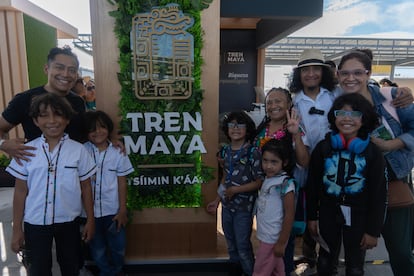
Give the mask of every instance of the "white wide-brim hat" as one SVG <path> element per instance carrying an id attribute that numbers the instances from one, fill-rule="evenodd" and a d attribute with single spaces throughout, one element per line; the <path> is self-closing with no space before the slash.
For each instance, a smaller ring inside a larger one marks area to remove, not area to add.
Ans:
<path id="1" fill-rule="evenodd" d="M 304 49 L 299 59 L 297 66 L 297 68 L 299 68 L 307 66 L 325 66 L 329 67 L 329 65 L 324 63 L 324 58 L 321 51 L 318 49 Z"/>

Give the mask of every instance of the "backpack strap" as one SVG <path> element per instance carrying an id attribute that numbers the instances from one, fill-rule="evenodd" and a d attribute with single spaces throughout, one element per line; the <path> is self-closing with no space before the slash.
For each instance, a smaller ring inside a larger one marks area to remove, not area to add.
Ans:
<path id="1" fill-rule="evenodd" d="M 398 122 L 400 123 L 400 121 L 397 113 L 395 108 L 391 103 L 393 99 L 392 98 L 392 87 L 381 87 L 380 90 L 381 94 L 385 97 L 386 101 L 382 103 L 382 105 L 387 112 Z"/>

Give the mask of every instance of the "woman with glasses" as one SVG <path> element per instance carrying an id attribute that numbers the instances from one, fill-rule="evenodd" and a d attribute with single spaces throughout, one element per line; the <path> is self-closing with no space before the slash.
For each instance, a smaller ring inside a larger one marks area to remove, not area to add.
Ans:
<path id="1" fill-rule="evenodd" d="M 93 80 L 91 79 L 86 83 L 85 87 L 86 87 L 85 99 L 86 109 L 89 110 L 96 110 L 96 97 L 95 84 Z"/>
<path id="2" fill-rule="evenodd" d="M 320 241 L 320 247 L 317 268 L 319 276 L 332 276 L 336 270 L 337 260 L 342 241 L 345 253 L 346 275 L 364 275 L 365 251 L 377 246 L 377 240 L 380 235 L 384 219 L 386 206 L 386 177 L 384 172 L 385 168 L 385 161 L 379 148 L 370 142 L 370 134 L 376 127 L 378 123 L 378 117 L 374 108 L 364 97 L 358 94 L 345 94 L 335 100 L 332 107 L 328 113 L 328 119 L 332 132 L 327 135 L 325 139 L 318 143 L 312 153 L 310 162 L 306 188 L 307 202 L 308 228 L 311 235 Z"/>
<path id="3" fill-rule="evenodd" d="M 407 183 L 411 183 L 411 173 L 414 163 L 414 105 L 412 104 L 403 108 L 394 108 L 388 103 L 387 94 L 383 94 L 379 87 L 368 85 L 372 70 L 372 61 L 365 53 L 358 51 L 354 51 L 343 56 L 338 67 L 338 76 L 340 84 L 345 93 L 356 93 L 361 95 L 371 103 L 374 107 L 380 118 L 380 124 L 387 129 L 392 136 L 392 139 L 382 139 L 378 137 L 371 137 L 372 142 L 378 146 L 383 153 L 385 158 L 389 177 L 389 186 L 395 180 L 402 180 Z M 382 233 L 389 256 L 391 267 L 395 275 L 414 275 L 413 235 L 414 231 L 414 205 L 393 209 L 395 208 L 388 208 L 385 222 Z M 396 98 L 397 88 L 392 88 L 391 93 L 392 98 Z"/>

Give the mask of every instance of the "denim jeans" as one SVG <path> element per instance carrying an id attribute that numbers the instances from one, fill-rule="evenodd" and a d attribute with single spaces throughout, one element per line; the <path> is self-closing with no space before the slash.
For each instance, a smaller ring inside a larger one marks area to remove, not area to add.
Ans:
<path id="1" fill-rule="evenodd" d="M 114 215 L 110 215 L 99 218 L 95 218 L 95 234 L 93 238 L 90 242 L 90 250 L 92 257 L 100 271 L 100 275 L 115 275 L 123 270 L 126 240 L 124 227 L 122 227 L 118 233 L 117 229 L 117 225 L 116 221 L 112 221 Z"/>
<path id="2" fill-rule="evenodd" d="M 254 263 L 254 256 L 251 241 L 252 226 L 253 220 L 252 213 L 247 211 L 238 211 L 232 212 L 227 208 L 223 206 L 222 211 L 222 225 L 227 244 L 228 252 L 230 258 L 230 262 L 236 263 L 240 263 L 241 266 L 245 274 L 252 275 L 253 271 Z"/>
<path id="3" fill-rule="evenodd" d="M 58 261 L 60 267 L 61 275 L 66 276 L 75 276 L 79 274 L 79 261 L 80 239 L 79 224 L 76 222 L 68 222 L 64 223 L 57 223 L 50 225 L 33 225 L 28 223 L 24 223 L 25 245 L 29 269 L 28 274 L 32 276 L 45 276 L 52 275 L 52 245 L 53 239 L 55 240 L 57 261 Z"/>

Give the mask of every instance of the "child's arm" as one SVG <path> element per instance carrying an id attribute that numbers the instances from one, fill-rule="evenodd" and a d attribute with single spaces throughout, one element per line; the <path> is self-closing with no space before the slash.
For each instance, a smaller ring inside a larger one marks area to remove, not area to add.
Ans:
<path id="1" fill-rule="evenodd" d="M 214 215 L 217 213 L 217 209 L 221 199 L 219 194 L 217 192 L 217 195 L 215 199 L 207 204 L 206 209 L 206 210 L 209 214 Z M 226 173 L 224 169 L 223 172 L 223 174 L 219 185 L 225 185 L 223 184 L 224 182 L 226 177 Z"/>
<path id="2" fill-rule="evenodd" d="M 88 179 L 81 181 L 80 180 L 82 199 L 83 204 L 86 214 L 87 218 L 85 226 L 82 235 L 82 239 L 86 242 L 90 241 L 94 235 L 95 229 L 94 213 L 93 206 L 93 198 L 92 194 L 91 181 L 89 177 Z"/>
<path id="3" fill-rule="evenodd" d="M 27 182 L 23 180 L 16 178 L 15 184 L 15 188 L 13 202 L 13 232 L 12 237 L 11 248 L 13 252 L 18 253 L 24 244 L 24 238 L 23 225 L 22 227 L 23 221 L 25 205 L 25 202 L 28 192 Z"/>
<path id="4" fill-rule="evenodd" d="M 236 194 L 246 192 L 254 191 L 259 190 L 262 184 L 262 179 L 256 179 L 256 180 L 246 184 L 238 186 L 232 186 L 226 189 L 225 193 L 224 194 L 226 198 L 230 199 Z"/>
<path id="5" fill-rule="evenodd" d="M 292 227 L 294 221 L 295 209 L 294 203 L 295 201 L 294 196 L 294 192 L 292 191 L 284 195 L 283 200 L 284 216 L 283 220 L 282 227 L 278 240 L 274 246 L 273 250 L 275 257 L 283 257 L 284 255 L 285 249 L 289 239 Z"/>
<path id="6" fill-rule="evenodd" d="M 216 214 L 218 206 L 220 202 L 220 198 L 218 195 L 215 199 L 207 204 L 206 209 L 209 214 L 214 215 Z"/>
<path id="7" fill-rule="evenodd" d="M 377 246 L 377 242 L 378 238 L 370 235 L 366 233 L 365 232 L 360 243 L 361 249 L 367 250 L 365 249 L 371 249 Z"/>
<path id="8" fill-rule="evenodd" d="M 125 227 L 128 221 L 127 210 L 127 203 L 126 205 L 127 199 L 127 185 L 126 176 L 118 176 L 118 190 L 119 206 L 119 210 L 118 212 L 112 220 L 117 221 L 117 231 L 119 232 L 121 229 L 121 227 Z"/>

